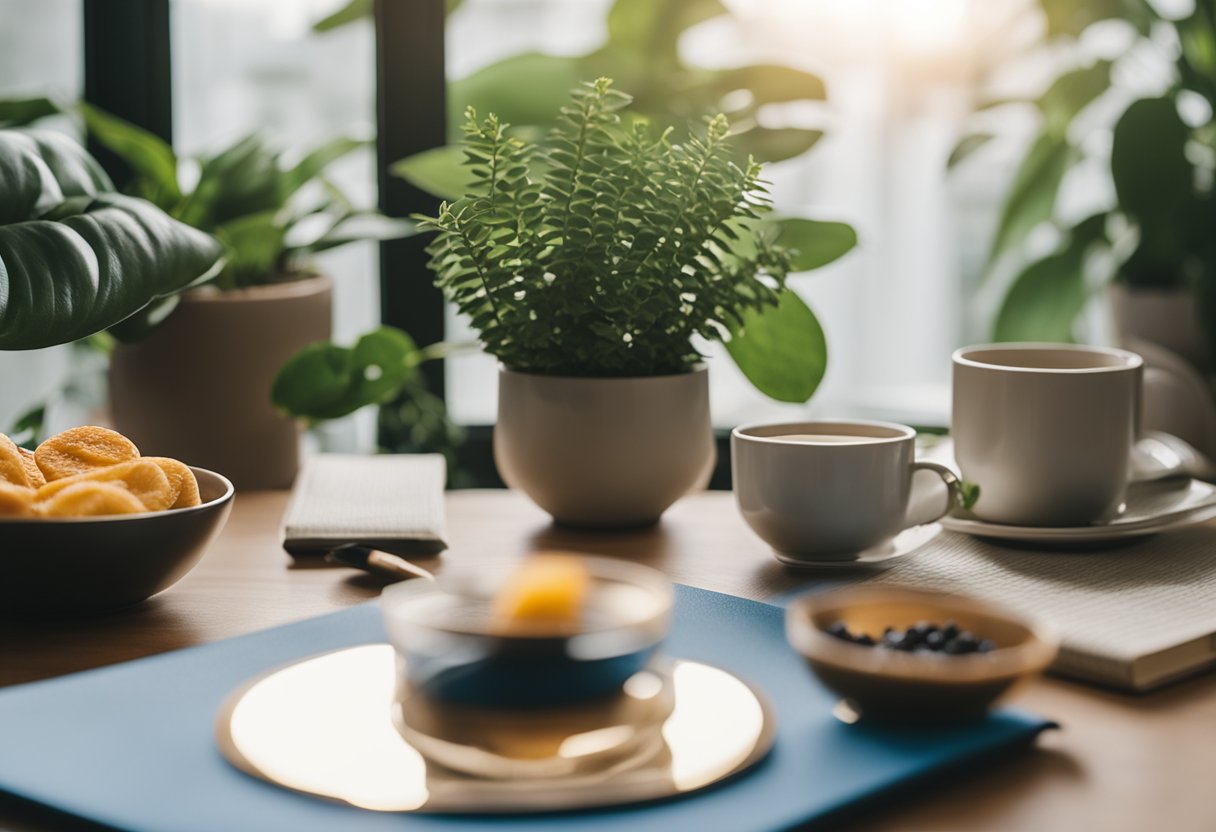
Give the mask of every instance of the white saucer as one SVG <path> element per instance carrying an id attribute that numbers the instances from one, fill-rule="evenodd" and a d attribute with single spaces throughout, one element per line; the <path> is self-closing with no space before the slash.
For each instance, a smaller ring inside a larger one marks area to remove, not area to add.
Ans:
<path id="1" fill-rule="evenodd" d="M 937 536 L 943 530 L 940 523 L 930 523 L 909 528 L 889 540 L 851 556 L 831 559 L 808 559 L 773 551 L 777 560 L 788 567 L 810 570 L 880 570 L 892 566 L 894 561 L 917 550 Z"/>
<path id="2" fill-rule="evenodd" d="M 1216 519 L 1216 486 L 1202 481 L 1183 477 L 1129 484 L 1124 511 L 1115 520 L 1079 527 L 1037 527 L 1006 525 L 957 516 L 943 518 L 941 524 L 948 530 L 980 537 L 1008 540 L 1075 544 L 1130 539 L 1179 529 Z"/>

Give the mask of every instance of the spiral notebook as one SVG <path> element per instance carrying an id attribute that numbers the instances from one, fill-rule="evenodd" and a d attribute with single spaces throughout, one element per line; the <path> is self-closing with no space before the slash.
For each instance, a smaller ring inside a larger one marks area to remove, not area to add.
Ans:
<path id="1" fill-rule="evenodd" d="M 309 655 L 385 639 L 378 608 L 371 604 L 242 637 L 56 679 L 0 690 L 0 800 L 7 793 L 129 832 L 329 832 L 529 830 L 556 832 L 667 832 L 674 830 L 785 830 L 868 805 L 889 806 L 892 792 L 924 779 L 940 780 L 945 770 L 964 767 L 1027 746 L 1050 722 L 1015 710 L 999 711 L 978 722 L 947 728 L 898 729 L 841 723 L 830 714 L 836 698 L 818 684 L 785 641 L 781 608 L 702 590 L 678 586 L 669 653 L 721 666 L 752 682 L 770 698 L 777 716 L 777 738 L 771 754 L 753 770 L 721 786 L 672 801 L 603 810 L 540 815 L 416 815 L 374 812 L 280 789 L 236 770 L 223 759 L 213 742 L 214 718 L 228 693 L 250 677 Z"/>

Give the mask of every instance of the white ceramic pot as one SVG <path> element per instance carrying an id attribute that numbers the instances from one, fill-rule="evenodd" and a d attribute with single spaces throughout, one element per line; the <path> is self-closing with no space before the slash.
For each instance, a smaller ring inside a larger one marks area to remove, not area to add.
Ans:
<path id="1" fill-rule="evenodd" d="M 716 457 L 710 418 L 707 371 L 703 368 L 677 375 L 627 378 L 558 377 L 517 372 L 503 368 L 499 376 L 498 418 L 494 433 L 494 456 L 500 474 L 510 487 L 521 489 L 560 524 L 585 527 L 625 527 L 652 524 L 679 496 L 707 485 Z"/>
<path id="2" fill-rule="evenodd" d="M 1162 289 L 1136 288 L 1116 283 L 1110 286 L 1109 293 L 1115 324 L 1121 340 L 1131 338 L 1156 344 L 1185 359 L 1202 374 L 1212 369 L 1209 352 L 1193 292 L 1185 288 Z"/>

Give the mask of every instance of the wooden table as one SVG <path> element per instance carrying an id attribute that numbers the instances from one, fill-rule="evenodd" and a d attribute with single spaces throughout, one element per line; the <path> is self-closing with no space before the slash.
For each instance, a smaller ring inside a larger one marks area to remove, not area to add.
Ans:
<path id="1" fill-rule="evenodd" d="M 1057 830 L 1211 832 L 1216 829 L 1216 790 L 1209 781 L 1216 762 L 1216 673 L 1148 695 L 1130 696 L 1048 678 L 1020 693 L 1016 702 L 1061 722 L 1063 729 L 1043 735 L 1036 750 L 995 766 L 957 775 L 896 800 L 879 801 L 846 825 L 860 830 Z M 200 565 L 176 586 L 136 609 L 105 617 L 47 626 L 0 626 L 0 685 L 30 681 L 223 638 L 345 607 L 377 596 L 381 583 L 351 570 L 294 567 L 279 546 L 278 525 L 288 496 L 284 492 L 240 494 L 227 528 Z M 564 549 L 626 557 L 661 568 L 679 582 L 762 600 L 797 588 L 807 580 L 782 569 L 742 524 L 727 493 L 706 493 L 684 499 L 652 530 L 614 534 L 586 534 L 557 529 L 526 498 L 510 492 L 468 491 L 449 494 L 448 509 L 451 549 L 440 558 L 418 562 L 439 570 L 446 564 L 499 561 L 539 549 Z M 79 822 L 8 800 L 0 802 L 0 830 L 81 829 Z"/>

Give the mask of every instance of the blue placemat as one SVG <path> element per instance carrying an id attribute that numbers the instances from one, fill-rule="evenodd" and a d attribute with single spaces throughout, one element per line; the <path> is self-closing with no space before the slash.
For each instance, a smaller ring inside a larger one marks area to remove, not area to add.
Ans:
<path id="1" fill-rule="evenodd" d="M 781 608 L 702 590 L 678 587 L 670 653 L 722 666 L 754 682 L 769 694 L 777 711 L 778 735 L 772 755 L 755 770 L 714 790 L 668 802 L 629 808 L 545 816 L 428 816 L 373 813 L 285 791 L 232 769 L 213 746 L 213 718 L 228 693 L 247 678 L 293 660 L 337 648 L 385 640 L 377 606 L 371 604 L 250 635 L 92 671 L 0 691 L 0 790 L 130 832 L 239 832 L 246 830 L 309 832 L 396 830 L 629 830 L 779 830 L 819 818 L 944 768 L 1026 744 L 1050 723 L 1022 712 L 1002 711 L 977 724 L 946 730 L 895 730 L 843 725 L 828 713 L 835 699 L 816 683 L 785 641 Z"/>

